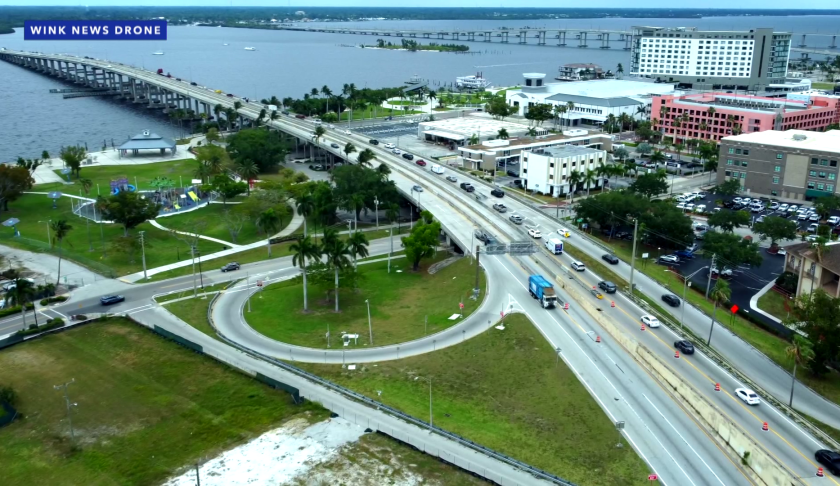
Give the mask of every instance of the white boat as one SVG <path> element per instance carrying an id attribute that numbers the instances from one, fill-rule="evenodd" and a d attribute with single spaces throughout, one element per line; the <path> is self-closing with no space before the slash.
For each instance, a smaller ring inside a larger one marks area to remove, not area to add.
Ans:
<path id="1" fill-rule="evenodd" d="M 487 88 L 491 86 L 489 81 L 482 77 L 482 73 L 477 73 L 477 75 L 473 76 L 456 77 L 456 87 L 466 89 L 482 89 Z"/>
<path id="2" fill-rule="evenodd" d="M 224 43 L 223 46 L 228 46 L 229 44 L 228 43 Z"/>
<path id="3" fill-rule="evenodd" d="M 153 55 L 164 55 L 164 52 L 162 51 L 157 51 L 153 52 Z"/>
<path id="4" fill-rule="evenodd" d="M 250 51 L 254 51 L 257 50 L 253 47 L 246 47 L 243 49 Z"/>

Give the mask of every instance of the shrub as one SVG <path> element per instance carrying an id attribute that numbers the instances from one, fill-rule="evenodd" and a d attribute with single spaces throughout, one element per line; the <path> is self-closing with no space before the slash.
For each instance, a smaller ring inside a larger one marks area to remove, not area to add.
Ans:
<path id="1" fill-rule="evenodd" d="M 38 326 L 34 324 L 30 325 L 28 329 L 24 330 L 21 330 L 16 333 L 17 335 L 26 336 L 37 334 L 57 328 L 64 326 L 64 321 L 60 318 L 56 318 L 54 319 L 50 319 L 42 326 Z"/>
<path id="2" fill-rule="evenodd" d="M 5 402 L 14 407 L 16 405 L 18 398 L 17 392 L 9 385 L 0 385 L 0 402 Z"/>
<path id="3" fill-rule="evenodd" d="M 794 273 L 790 272 L 784 272 L 778 277 L 775 284 L 790 294 L 795 294 L 797 285 L 798 278 Z"/>
<path id="4" fill-rule="evenodd" d="M 11 307 L 6 309 L 0 310 L 0 317 L 4 317 L 15 314 L 21 312 L 21 306 L 17 306 Z M 26 303 L 26 310 L 30 310 L 34 308 L 34 304 L 30 303 Z"/>
<path id="5" fill-rule="evenodd" d="M 66 296 L 55 296 L 57 297 L 52 297 L 46 298 L 41 300 L 40 303 L 42 306 L 47 305 L 51 303 L 58 302 L 64 302 L 69 298 Z"/>

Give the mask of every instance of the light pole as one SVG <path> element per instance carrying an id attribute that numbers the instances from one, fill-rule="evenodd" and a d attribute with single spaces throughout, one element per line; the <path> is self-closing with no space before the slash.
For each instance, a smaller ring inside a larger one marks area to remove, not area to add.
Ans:
<path id="1" fill-rule="evenodd" d="M 50 218 L 47 222 L 41 221 L 38 222 L 40 223 L 44 223 L 47 225 L 48 239 L 48 244 L 51 244 L 51 233 L 50 226 L 52 221 Z"/>
<path id="2" fill-rule="evenodd" d="M 390 248 L 388 256 L 388 273 L 390 273 L 391 265 L 391 259 L 393 251 L 393 227 L 391 226 L 389 230 L 390 230 Z"/>
<path id="3" fill-rule="evenodd" d="M 369 300 L 367 299 L 366 298 L 365 302 L 367 306 L 367 310 L 369 327 L 369 331 L 370 341 L 371 345 L 373 345 L 372 329 L 371 319 L 370 308 Z"/>
<path id="4" fill-rule="evenodd" d="M 375 197 L 374 200 L 375 208 L 376 222 L 376 226 L 377 230 L 379 228 L 378 217 L 378 206 L 379 202 L 378 197 Z"/>
<path id="5" fill-rule="evenodd" d="M 683 300 L 680 320 L 681 328 L 684 326 L 684 317 L 686 302 L 687 288 L 691 278 L 698 273 L 705 269 L 709 266 L 704 266 L 702 267 L 685 278 L 684 287 Z"/>
<path id="6" fill-rule="evenodd" d="M 61 385 L 54 385 L 54 389 L 59 390 L 63 390 L 67 413 L 67 416 L 70 430 L 71 440 L 72 442 L 74 439 L 74 432 L 72 424 L 72 420 L 71 407 L 74 407 L 78 405 L 77 403 L 71 403 L 69 397 L 67 393 L 67 387 L 75 382 L 75 379 L 70 379 L 72 380 Z"/>
<path id="7" fill-rule="evenodd" d="M 144 279 L 148 279 L 147 274 L 146 262 L 145 257 L 145 246 L 144 235 L 145 231 L 140 231 L 139 236 L 141 244 L 142 261 L 143 269 L 143 277 Z"/>
<path id="8" fill-rule="evenodd" d="M 415 381 L 419 379 L 423 379 L 429 383 L 429 404 L 430 418 L 429 422 L 430 434 L 433 427 L 433 412 L 432 389 L 432 377 L 426 378 L 418 376 L 415 377 Z"/>

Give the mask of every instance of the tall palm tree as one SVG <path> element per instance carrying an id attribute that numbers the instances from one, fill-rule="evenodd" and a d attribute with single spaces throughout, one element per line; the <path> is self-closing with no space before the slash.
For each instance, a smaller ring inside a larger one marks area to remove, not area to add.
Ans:
<path id="1" fill-rule="evenodd" d="M 305 193 L 299 197 L 296 201 L 296 209 L 298 213 L 304 218 L 304 237 L 308 236 L 307 235 L 307 221 L 308 217 L 312 215 L 315 209 L 315 202 L 313 196 L 309 193 Z"/>
<path id="2" fill-rule="evenodd" d="M 267 238 L 268 256 L 271 257 L 271 238 L 276 232 L 281 220 L 280 216 L 275 212 L 273 208 L 269 208 L 260 214 L 256 222 L 258 226 L 262 228 L 266 233 Z"/>
<path id="3" fill-rule="evenodd" d="M 571 202 L 573 202 L 574 194 L 576 190 L 577 186 L 583 179 L 582 174 L 576 170 L 572 170 L 568 177 L 567 181 L 569 184 L 569 191 L 571 195 Z"/>
<path id="4" fill-rule="evenodd" d="M 607 121 L 606 124 L 608 132 L 608 133 L 612 133 L 613 129 L 615 126 L 616 122 L 616 118 L 614 114 L 610 113 L 607 117 Z"/>
<path id="5" fill-rule="evenodd" d="M 497 134 L 497 138 L 504 140 L 508 139 L 509 137 L 508 131 L 504 128 L 500 128 Z"/>
<path id="6" fill-rule="evenodd" d="M 480 140 L 477 134 L 473 133 L 470 137 L 468 141 L 468 145 L 475 145 L 479 144 Z"/>
<path id="7" fill-rule="evenodd" d="M 582 182 L 586 185 L 587 191 L 587 196 L 589 196 L 592 183 L 597 182 L 597 175 L 595 170 L 591 169 L 586 169 L 583 175 Z"/>
<path id="8" fill-rule="evenodd" d="M 57 242 L 59 249 L 59 257 L 57 271 L 57 276 L 56 287 L 60 282 L 60 269 L 62 257 L 63 256 L 62 245 L 63 241 L 72 229 L 72 227 L 65 219 L 58 219 L 50 222 L 49 224 L 51 231 L 53 240 L 50 245 L 55 246 L 56 242 Z"/>
<path id="9" fill-rule="evenodd" d="M 232 108 L 228 108 L 225 110 L 225 114 L 227 129 L 230 130 L 233 128 L 235 120 L 237 116 L 236 110 Z"/>
<path id="10" fill-rule="evenodd" d="M 220 104 L 216 104 L 213 108 L 214 115 L 217 122 L 220 120 L 220 115 L 225 111 L 223 106 Z"/>
<path id="11" fill-rule="evenodd" d="M 376 170 L 381 180 L 387 180 L 389 175 L 391 174 L 391 170 L 387 164 L 380 164 L 377 168 Z"/>
<path id="12" fill-rule="evenodd" d="M 710 296 L 714 303 L 713 313 L 709 336 L 707 340 L 707 346 L 710 345 L 713 331 L 715 326 L 716 310 L 720 304 L 728 302 L 731 296 L 731 290 L 729 285 L 723 278 L 719 277 L 711 292 Z"/>
<path id="13" fill-rule="evenodd" d="M 792 407 L 792 403 L 796 378 L 797 367 L 806 364 L 815 357 L 812 343 L 799 334 L 794 334 L 792 342 L 785 350 L 787 356 L 793 360 L 794 365 L 793 370 L 790 396 L 789 401 L 789 407 Z"/>
<path id="14" fill-rule="evenodd" d="M 343 149 L 343 151 L 345 154 L 345 158 L 349 163 L 350 159 L 350 154 L 356 152 L 357 150 L 353 143 L 349 142 L 348 142 Z"/>
<path id="15" fill-rule="evenodd" d="M 326 112 L 329 112 L 329 101 L 331 98 L 333 93 L 332 92 L 330 88 L 326 85 L 323 85 L 320 91 L 323 96 L 327 99 L 326 108 Z"/>
<path id="16" fill-rule="evenodd" d="M 323 126 L 319 125 L 315 129 L 312 138 L 315 140 L 316 144 L 320 144 L 321 138 L 326 134 L 326 130 Z M 314 160 L 314 156 L 312 151 L 314 147 L 310 144 L 310 158 Z M 320 145 L 319 148 L 320 150 Z"/>
<path id="17" fill-rule="evenodd" d="M 368 249 L 369 243 L 367 237 L 363 232 L 356 231 L 349 235 L 347 242 L 348 247 L 353 258 L 353 264 L 355 268 L 357 265 L 357 257 L 364 258 L 369 255 Z"/>
<path id="18" fill-rule="evenodd" d="M 320 92 L 317 88 L 312 88 L 310 92 L 310 96 L 312 97 L 316 97 L 319 96 Z"/>
<path id="19" fill-rule="evenodd" d="M 430 90 L 428 94 L 430 109 L 429 111 L 431 115 L 431 113 L 433 108 L 433 100 L 437 100 L 437 94 L 434 90 Z"/>
<path id="20" fill-rule="evenodd" d="M 575 107 L 575 104 L 572 102 L 570 101 L 566 103 L 566 111 L 567 113 L 573 111 Z M 567 122 L 567 126 L 571 126 L 571 124 Z"/>
<path id="21" fill-rule="evenodd" d="M 83 178 L 78 181 L 81 184 L 84 191 L 86 195 L 89 195 L 91 189 L 93 184 L 91 179 Z"/>
<path id="22" fill-rule="evenodd" d="M 554 105 L 552 110 L 553 110 L 554 117 L 555 129 L 558 129 L 558 125 L 559 121 L 563 114 L 567 112 L 567 107 L 564 105 Z"/>
<path id="23" fill-rule="evenodd" d="M 318 244 L 312 241 L 311 237 L 306 236 L 289 246 L 293 256 L 293 266 L 299 266 L 303 275 L 304 303 L 304 312 L 308 312 L 308 307 L 307 290 L 308 286 L 307 281 L 307 269 L 306 271 L 307 260 L 314 260 L 320 258 L 321 254 L 321 250 Z"/>
<path id="24" fill-rule="evenodd" d="M 10 292 L 14 298 L 15 304 L 21 306 L 22 311 L 23 327 L 26 328 L 26 323 L 25 319 L 26 315 L 26 305 L 28 302 L 30 297 L 35 291 L 35 287 L 33 283 L 26 279 L 22 278 L 17 278 L 15 281 L 15 288 Z M 33 312 L 36 324 L 37 326 L 37 312 Z"/>
<path id="25" fill-rule="evenodd" d="M 651 162 L 657 163 L 657 164 L 665 162 L 666 158 L 663 152 L 656 150 L 650 157 Z"/>
<path id="26" fill-rule="evenodd" d="M 334 229 L 328 228 L 324 233 L 322 248 L 329 266 L 333 268 L 335 279 L 335 312 L 339 312 L 339 272 L 350 265 L 350 251 L 347 245 L 343 240 L 339 238 L 338 234 Z"/>
<path id="27" fill-rule="evenodd" d="M 237 160 L 233 169 L 234 173 L 247 182 L 247 194 L 250 195 L 251 182 L 260 172 L 259 166 L 253 161 L 249 159 L 240 159 L 242 160 Z"/>
<path id="28" fill-rule="evenodd" d="M 716 112 L 716 109 L 713 107 L 709 107 L 707 111 L 709 117 L 713 117 Z"/>
<path id="29" fill-rule="evenodd" d="M 366 148 L 360 152 L 357 158 L 359 165 L 364 166 L 372 166 L 372 161 L 376 159 L 375 153 L 369 148 Z"/>

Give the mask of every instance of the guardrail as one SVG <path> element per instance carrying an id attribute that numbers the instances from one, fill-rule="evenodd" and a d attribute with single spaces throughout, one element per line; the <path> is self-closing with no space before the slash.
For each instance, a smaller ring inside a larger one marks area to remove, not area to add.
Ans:
<path id="1" fill-rule="evenodd" d="M 289 364 L 250 349 L 229 339 L 218 331 L 214 324 L 212 317 L 212 311 L 219 294 L 217 294 L 208 305 L 208 321 L 220 339 L 226 343 L 243 352 L 257 358 L 270 363 L 284 370 L 322 386 L 351 399 L 417 426 L 425 428 L 472 450 L 483 454 L 520 470 L 527 472 L 535 477 L 563 486 L 576 486 L 575 484 L 564 479 L 501 453 L 476 443 L 459 435 L 438 427 L 349 389 Z"/>

